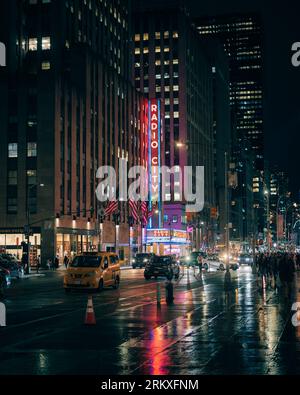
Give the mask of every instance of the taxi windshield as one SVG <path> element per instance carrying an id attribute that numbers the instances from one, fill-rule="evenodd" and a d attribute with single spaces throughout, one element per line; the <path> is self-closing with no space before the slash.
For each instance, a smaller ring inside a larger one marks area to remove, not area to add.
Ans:
<path id="1" fill-rule="evenodd" d="M 97 256 L 76 256 L 73 261 L 70 265 L 70 267 L 77 268 L 96 268 L 100 266 L 101 258 Z"/>

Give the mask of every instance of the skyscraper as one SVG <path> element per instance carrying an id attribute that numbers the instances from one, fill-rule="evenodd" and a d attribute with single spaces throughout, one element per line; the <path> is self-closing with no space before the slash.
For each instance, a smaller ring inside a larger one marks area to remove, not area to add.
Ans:
<path id="1" fill-rule="evenodd" d="M 214 17 L 204 17 L 198 18 L 195 22 L 200 35 L 204 37 L 213 37 L 219 40 L 223 44 L 229 59 L 230 75 L 230 100 L 232 112 L 232 119 L 235 126 L 236 134 L 236 154 L 242 149 L 250 149 L 253 154 L 254 165 L 253 180 L 253 202 L 250 204 L 245 204 L 244 210 L 253 206 L 256 210 L 256 216 L 258 223 L 257 231 L 262 233 L 264 226 L 264 198 L 263 194 L 264 174 L 264 162 L 263 158 L 264 152 L 263 121 L 263 58 L 262 27 L 260 19 L 258 15 L 250 15 L 225 15 Z M 239 185 L 245 185 L 249 184 L 249 180 L 239 179 Z M 245 212 L 245 217 L 252 218 L 253 216 L 251 212 Z M 235 160 L 239 160 L 238 155 Z M 240 174 L 244 177 L 244 173 Z"/>
<path id="2" fill-rule="evenodd" d="M 134 75 L 136 88 L 150 99 L 161 99 L 162 109 L 162 114 L 164 114 L 162 164 L 174 169 L 174 189 L 164 197 L 164 220 L 161 227 L 182 230 L 186 229 L 187 222 L 184 198 L 175 190 L 181 183 L 178 174 L 187 165 L 198 166 L 205 165 L 205 210 L 200 214 L 208 229 L 210 221 L 210 208 L 215 205 L 213 149 L 213 96 L 211 66 L 196 29 L 192 26 L 190 18 L 185 8 L 170 3 L 160 2 L 147 3 L 138 1 L 135 6 L 134 23 L 135 58 L 134 63 Z M 183 253 L 174 243 L 172 252 Z M 204 238 L 209 238 L 208 231 Z"/>
<path id="3" fill-rule="evenodd" d="M 3 103 L 0 109 L 2 140 L 0 148 L 0 165 L 3 172 L 1 177 L 0 218 L 1 227 L 0 245 L 17 253 L 24 238 L 24 226 L 29 222 L 32 235 L 29 239 L 37 252 L 41 253 L 43 262 L 57 254 L 61 257 L 84 251 L 115 248 L 116 236 L 112 218 L 104 222 L 100 233 L 95 192 L 97 186 L 96 171 L 102 165 L 112 165 L 118 172 L 118 159 L 123 158 L 130 166 L 139 162 L 138 96 L 131 81 L 131 51 L 130 10 L 128 2 L 124 0 L 97 1 L 93 0 L 37 0 L 19 1 L 5 1 L 5 9 L 1 16 L 2 37 L 7 47 L 7 67 L 1 70 L 1 91 Z M 129 232 L 127 222 L 127 208 L 120 205 L 119 232 L 120 256 L 128 255 Z"/>

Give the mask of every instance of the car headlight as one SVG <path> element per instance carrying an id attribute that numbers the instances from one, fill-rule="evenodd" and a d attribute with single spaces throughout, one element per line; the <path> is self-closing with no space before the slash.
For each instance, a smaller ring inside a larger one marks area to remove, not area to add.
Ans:
<path id="1" fill-rule="evenodd" d="M 135 263 L 136 261 L 136 259 L 133 259 L 132 262 Z"/>
<path id="2" fill-rule="evenodd" d="M 144 259 L 143 261 L 144 263 L 148 262 L 148 259 Z"/>
<path id="3" fill-rule="evenodd" d="M 250 258 L 246 258 L 246 262 L 249 262 L 250 260 Z"/>
<path id="4" fill-rule="evenodd" d="M 187 261 L 190 261 L 191 258 L 188 256 L 184 259 Z"/>

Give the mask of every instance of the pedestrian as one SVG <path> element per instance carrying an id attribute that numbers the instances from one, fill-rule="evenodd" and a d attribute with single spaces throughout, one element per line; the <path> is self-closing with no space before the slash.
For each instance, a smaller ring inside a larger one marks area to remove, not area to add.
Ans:
<path id="1" fill-rule="evenodd" d="M 67 268 L 69 263 L 69 259 L 67 255 L 65 255 L 64 259 L 64 263 L 66 270 Z"/>
<path id="2" fill-rule="evenodd" d="M 199 254 L 197 258 L 197 260 L 199 267 L 199 271 L 202 272 L 203 263 L 203 259 L 201 254 Z"/>
<path id="3" fill-rule="evenodd" d="M 38 274 L 41 266 L 41 258 L 39 254 L 36 261 L 36 270 Z"/>
<path id="4" fill-rule="evenodd" d="M 287 291 L 287 295 L 288 299 L 291 299 L 292 287 L 292 282 L 294 278 L 295 267 L 295 263 L 292 255 L 290 255 L 287 257 L 286 268 L 286 275 Z"/>
<path id="5" fill-rule="evenodd" d="M 296 255 L 296 264 L 297 270 L 300 270 L 300 255 L 298 252 Z"/>
<path id="6" fill-rule="evenodd" d="M 50 257 L 47 261 L 47 266 L 48 270 L 52 269 L 52 261 Z"/>
<path id="7" fill-rule="evenodd" d="M 55 270 L 59 268 L 59 259 L 57 255 L 54 260 L 54 270 Z"/>

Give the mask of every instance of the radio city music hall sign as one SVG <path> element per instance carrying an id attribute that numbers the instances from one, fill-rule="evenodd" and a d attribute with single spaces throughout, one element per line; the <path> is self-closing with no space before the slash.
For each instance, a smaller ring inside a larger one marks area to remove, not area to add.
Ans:
<path id="1" fill-rule="evenodd" d="M 150 177 L 149 179 L 150 183 L 151 201 L 159 201 L 160 179 L 159 175 L 160 159 L 160 145 L 161 125 L 160 100 L 154 99 L 150 100 L 149 107 L 149 148 L 150 146 L 149 159 Z"/>

